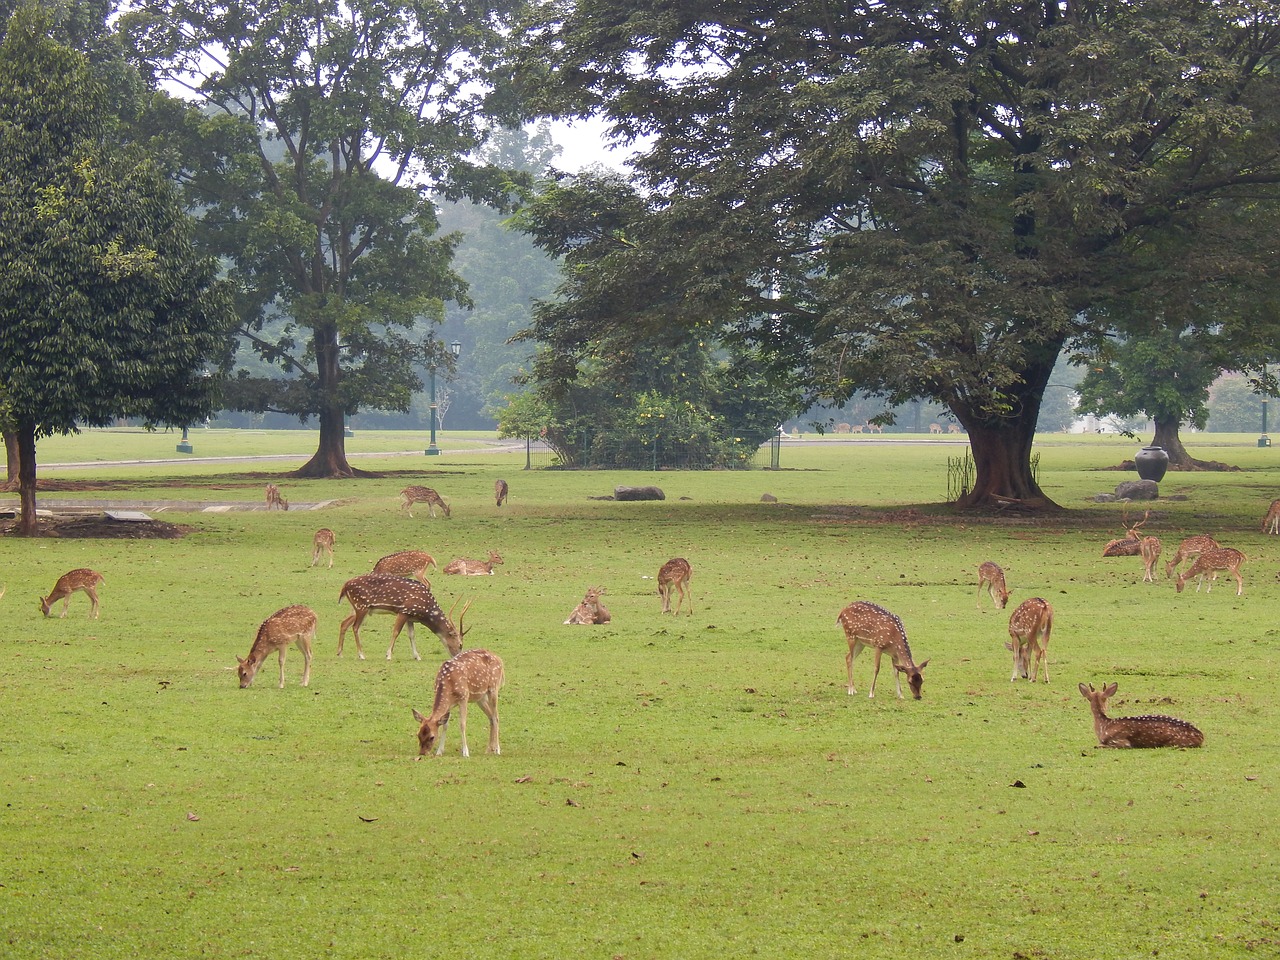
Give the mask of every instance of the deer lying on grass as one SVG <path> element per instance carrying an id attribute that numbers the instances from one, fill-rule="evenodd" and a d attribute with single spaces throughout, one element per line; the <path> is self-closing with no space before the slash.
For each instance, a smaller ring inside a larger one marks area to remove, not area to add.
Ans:
<path id="1" fill-rule="evenodd" d="M 1241 551 L 1231 548 L 1220 548 L 1215 550 L 1207 550 L 1200 554 L 1192 565 L 1184 573 L 1180 573 L 1177 578 L 1176 589 L 1178 593 L 1182 592 L 1186 582 L 1193 577 L 1197 577 L 1197 593 L 1207 574 L 1210 580 L 1205 593 L 1210 592 L 1219 572 L 1227 571 L 1235 578 L 1238 584 L 1237 597 L 1243 594 L 1243 582 L 1239 567 L 1247 559 Z"/>
<path id="2" fill-rule="evenodd" d="M 1007 587 L 1003 570 L 999 565 L 990 561 L 982 563 L 979 567 L 978 601 L 976 605 L 981 610 L 981 598 L 984 586 L 997 609 L 1004 609 L 1007 603 L 1010 592 Z"/>
<path id="3" fill-rule="evenodd" d="M 1172 577 L 1174 572 L 1183 560 L 1196 558 L 1205 551 L 1219 549 L 1220 545 L 1210 536 L 1198 535 L 1183 539 L 1174 555 L 1165 565 L 1166 578 Z"/>
<path id="4" fill-rule="evenodd" d="M 1162 548 L 1161 540 L 1153 536 L 1146 536 L 1139 541 L 1139 551 L 1144 563 L 1144 574 L 1143 581 L 1154 583 L 1156 579 L 1155 570 Z"/>
<path id="5" fill-rule="evenodd" d="M 605 587 L 593 587 L 588 589 L 582 602 L 573 610 L 568 619 L 564 621 L 564 625 L 590 625 L 605 624 L 610 622 L 611 616 L 600 600 L 605 591 Z"/>
<path id="6" fill-rule="evenodd" d="M 433 707 L 430 716 L 424 716 L 414 708 L 413 715 L 419 723 L 419 756 L 425 756 L 435 744 L 437 756 L 444 751 L 444 739 L 450 710 L 456 705 L 459 710 L 459 729 L 462 757 L 469 757 L 466 733 L 467 705 L 476 701 L 490 720 L 488 752 L 500 755 L 498 706 L 497 701 L 498 693 L 505 680 L 504 667 L 501 659 L 487 650 L 473 649 L 461 653 L 442 664 L 437 674 Z"/>
<path id="7" fill-rule="evenodd" d="M 1280 498 L 1272 501 L 1264 517 L 1262 525 L 1262 532 L 1268 534 L 1280 534 Z"/>
<path id="8" fill-rule="evenodd" d="M 428 487 L 416 485 L 409 485 L 401 491 L 401 509 L 407 509 L 411 518 L 413 503 L 427 503 L 431 517 L 436 518 L 435 508 L 439 507 L 445 518 L 450 518 L 451 514 L 449 506 L 434 489 Z"/>
<path id="9" fill-rule="evenodd" d="M 312 657 L 311 645 L 314 640 L 317 624 L 316 614 L 305 605 L 291 605 L 276 612 L 261 624 L 247 659 L 237 658 L 240 689 L 249 687 L 264 660 L 273 652 L 278 652 L 279 670 L 279 689 L 285 686 L 285 663 L 287 650 L 290 644 L 296 642 L 304 657 L 304 668 L 301 685 L 308 686 Z"/>
<path id="10" fill-rule="evenodd" d="M 455 627 L 450 615 L 445 615 L 428 588 L 420 582 L 393 575 L 372 573 L 358 576 L 347 581 L 340 593 L 339 602 L 345 599 L 351 603 L 354 613 L 342 621 L 336 655 L 341 656 L 347 627 L 351 627 L 356 643 L 358 658 L 364 659 L 359 629 L 369 612 L 386 612 L 396 614 L 396 619 L 387 656 L 388 661 L 392 658 L 395 643 L 403 627 L 408 624 L 411 649 L 414 659 L 421 659 L 416 647 L 413 627 L 415 623 L 424 624 L 436 634 L 452 657 L 461 651 L 463 638 L 462 619 L 470 605 L 465 605 Z"/>
<path id="11" fill-rule="evenodd" d="M 1035 683 L 1042 662 L 1044 667 L 1044 682 L 1049 682 L 1047 651 L 1052 629 L 1053 613 L 1051 605 L 1042 598 L 1030 598 L 1022 603 L 1011 616 L 1009 624 L 1010 641 L 1004 646 L 1013 652 L 1014 664 L 1011 683 L 1020 677 Z"/>
<path id="12" fill-rule="evenodd" d="M 1139 530 L 1147 521 L 1151 513 L 1147 509 L 1142 520 L 1127 528 L 1125 538 L 1109 541 L 1101 555 L 1105 558 L 1110 557 L 1137 556 L 1141 555 L 1141 545 L 1142 535 Z M 1122 517 L 1122 522 L 1127 523 L 1127 507 Z"/>
<path id="13" fill-rule="evenodd" d="M 53 605 L 59 600 L 64 601 L 59 617 L 64 619 L 68 612 L 70 596 L 76 591 L 83 591 L 90 598 L 91 604 L 90 618 L 98 619 L 100 608 L 96 587 L 105 581 L 101 574 L 88 568 L 78 568 L 65 573 L 56 582 L 52 591 L 47 597 L 40 600 L 40 606 L 43 614 L 47 617 Z"/>
<path id="14" fill-rule="evenodd" d="M 373 572 L 383 574 L 412 578 L 418 580 L 429 588 L 430 584 L 425 574 L 427 567 L 437 567 L 435 559 L 425 551 L 413 550 L 404 550 L 380 558 L 375 564 Z"/>
<path id="15" fill-rule="evenodd" d="M 677 616 L 682 604 L 688 599 L 688 608 L 687 615 L 692 615 L 692 604 L 690 584 L 691 574 L 691 566 L 685 558 L 672 558 L 661 567 L 658 576 L 658 591 L 662 601 L 662 613 L 672 613 Z M 671 598 L 673 588 L 678 592 L 675 611 L 671 607 Z"/>
<path id="16" fill-rule="evenodd" d="M 278 509 L 286 511 L 289 509 L 289 502 L 281 495 L 277 486 L 273 483 L 267 483 L 265 489 L 266 510 Z"/>
<path id="17" fill-rule="evenodd" d="M 914 699 L 922 699 L 922 672 L 928 664 L 928 660 L 917 665 L 913 662 L 904 626 L 899 618 L 882 607 L 866 601 L 856 601 L 841 611 L 837 621 L 844 631 L 848 642 L 848 652 L 846 658 L 848 681 L 847 691 L 850 696 L 856 694 L 853 678 L 853 662 L 864 647 L 871 647 L 874 651 L 874 669 L 868 697 L 873 698 L 882 653 L 889 652 L 893 664 L 898 698 L 902 700 L 901 675 L 906 674 Z"/>
<path id="18" fill-rule="evenodd" d="M 1104 713 L 1107 700 L 1116 692 L 1117 684 L 1113 682 L 1100 691 L 1095 691 L 1092 685 L 1079 684 L 1080 693 L 1089 701 L 1094 719 L 1095 732 L 1101 746 L 1118 748 L 1201 747 L 1204 741 L 1204 734 L 1193 725 L 1180 719 L 1157 715 L 1110 719 Z"/>
<path id="19" fill-rule="evenodd" d="M 311 565 L 313 567 L 318 563 L 322 553 L 328 553 L 328 567 L 332 568 L 334 548 L 336 544 L 336 536 L 330 528 L 321 528 L 315 532 L 313 539 L 313 549 Z"/>
<path id="20" fill-rule="evenodd" d="M 501 479 L 495 480 L 494 489 L 496 504 L 500 508 L 508 497 L 509 491 L 507 482 Z"/>
<path id="21" fill-rule="evenodd" d="M 503 564 L 503 558 L 495 551 L 490 550 L 488 560 L 484 561 L 462 558 L 457 558 L 446 564 L 442 571 L 446 574 L 457 575 L 494 575 L 493 566 Z"/>

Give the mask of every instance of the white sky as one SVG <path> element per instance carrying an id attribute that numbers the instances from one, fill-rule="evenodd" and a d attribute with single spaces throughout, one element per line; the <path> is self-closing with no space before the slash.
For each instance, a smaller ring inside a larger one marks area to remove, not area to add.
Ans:
<path id="1" fill-rule="evenodd" d="M 555 143 L 564 149 L 557 166 L 569 172 L 575 172 L 596 162 L 615 169 L 624 169 L 630 156 L 635 150 L 634 146 L 611 150 L 605 140 L 607 125 L 603 120 L 589 119 L 570 122 L 557 121 L 551 122 L 551 133 Z"/>

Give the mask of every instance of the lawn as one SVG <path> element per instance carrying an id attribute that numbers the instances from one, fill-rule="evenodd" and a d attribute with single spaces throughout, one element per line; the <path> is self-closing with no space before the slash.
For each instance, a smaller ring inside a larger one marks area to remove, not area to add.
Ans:
<path id="1" fill-rule="evenodd" d="M 1134 474 L 1107 471 L 1140 445 L 1117 437 L 1044 437 L 1039 445 L 1041 486 L 1067 510 L 1049 518 L 955 516 L 945 505 L 946 462 L 966 449 L 955 437 L 786 442 L 780 471 L 635 474 L 521 469 L 525 458 L 476 435 L 441 435 L 442 457 L 423 458 L 421 436 L 372 432 L 347 441 L 379 479 L 297 482 L 282 475 L 312 451 L 314 433 L 193 431 L 197 456 L 296 455 L 295 461 L 170 462 L 175 436 L 118 430 L 41 441 L 42 479 L 111 485 L 79 498 L 260 501 L 269 477 L 293 503 L 329 503 L 321 510 L 161 514 L 191 528 L 183 540 L 0 539 L 0 684 L 8 717 L 0 743 L 0 929 L 6 958 L 211 957 L 833 957 L 1080 958 L 1277 956 L 1280 940 L 1278 539 L 1260 533 L 1261 515 L 1280 490 L 1280 455 L 1242 435 L 1191 436 L 1193 454 L 1245 467 L 1238 473 L 1169 474 L 1145 527 L 1171 555 L 1181 537 L 1205 532 L 1248 554 L 1242 598 L 1228 576 L 1209 593 L 1142 582 L 1139 558 L 1101 559 L 1102 545 L 1124 533 L 1122 506 L 1088 500 Z M 503 657 L 502 756 L 483 753 L 488 721 L 473 707 L 467 760 L 451 723 L 443 756 L 418 759 L 412 707 L 427 712 L 443 647 L 422 628 L 415 662 L 403 637 L 386 661 L 391 618 L 372 617 L 363 628 L 367 660 L 335 656 L 341 584 L 391 551 L 414 547 L 446 560 L 498 550 L 506 561 L 492 577 L 429 576 L 443 608 L 470 598 L 467 643 Z M 870 700 L 871 653 L 854 664 L 859 695 L 847 696 L 839 610 L 855 599 L 874 600 L 903 618 L 917 662 L 927 659 L 923 700 L 897 700 L 887 659 Z M 1166 713 L 1194 722 L 1207 736 L 1202 750 L 1101 750 L 1077 683 L 1119 683 L 1111 715 Z M 234 669 L 264 617 L 293 602 L 311 605 L 321 620 L 310 687 L 300 687 L 302 656 L 291 650 L 281 691 L 273 658 L 242 691 Z M 1038 595 L 1055 607 L 1049 684 L 1011 683 L 1006 623 L 1014 605 Z M 84 565 L 104 573 L 99 621 L 78 593 L 66 619 L 43 618 L 35 602 L 65 570 Z M 694 615 L 662 617 L 654 577 L 673 555 L 691 560 Z M 409 482 L 435 486 L 453 506 L 450 521 L 398 510 L 397 491 Z M 1004 566 L 1013 595 L 1005 612 L 977 602 L 977 564 L 990 558 Z M 604 585 L 613 622 L 592 628 L 561 625 L 588 586 Z M 619 483 L 658 483 L 668 495 L 660 504 L 601 501 Z M 310 567 L 312 533 L 325 525 L 338 537 L 334 567 Z M 510 481 L 511 501 L 494 507 L 495 478 Z"/>

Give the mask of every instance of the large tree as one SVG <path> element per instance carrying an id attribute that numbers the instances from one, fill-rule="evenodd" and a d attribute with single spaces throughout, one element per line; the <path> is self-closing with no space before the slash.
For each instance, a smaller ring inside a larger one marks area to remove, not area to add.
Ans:
<path id="1" fill-rule="evenodd" d="M 287 379 L 240 382 L 242 406 L 318 416 L 320 432 L 317 454 L 296 473 L 301 476 L 353 476 L 345 454 L 344 419 L 362 406 L 403 411 L 420 383 L 414 364 L 439 362 L 439 344 L 423 334 L 423 321 L 439 321 L 445 300 L 465 302 L 465 286 L 449 265 L 458 237 L 438 235 L 435 200 L 465 198 L 502 205 L 513 185 L 504 172 L 466 159 L 485 138 L 490 119 L 504 111 L 489 74 L 511 10 L 509 3 L 467 4 L 381 0 L 187 0 L 141 0 L 122 21 L 140 59 L 158 82 L 185 88 L 205 109 L 185 119 L 193 139 L 189 198 L 204 210 L 205 241 L 229 262 L 238 289 L 243 334 L 263 356 L 285 369 Z M 268 326 L 279 315 L 288 322 Z"/>
<path id="2" fill-rule="evenodd" d="M 75 431 L 81 425 L 104 425 L 117 416 L 137 416 L 153 424 L 186 425 L 206 416 L 212 408 L 213 369 L 224 352 L 233 317 L 228 301 L 218 293 L 213 262 L 194 253 L 188 218 L 171 183 L 139 151 L 119 146 L 118 117 L 84 55 L 57 41 L 48 15 L 33 4 L 20 9 L 9 22 L 0 51 L 0 388 L 6 429 L 15 441 L 22 512 L 20 533 L 36 534 L 36 441 L 41 436 Z"/>
<path id="3" fill-rule="evenodd" d="M 1145 296 L 1162 315 L 1198 284 L 1275 277 L 1278 264 L 1271 238 L 1247 229 L 1249 210 L 1274 209 L 1280 194 L 1280 73 L 1275 69 L 1280 13 L 1271 1 L 1154 0 L 1150 2 L 882 3 L 761 5 L 738 0 L 636 6 L 626 0 L 544 3 L 529 31 L 522 76 L 538 109 L 552 114 L 607 116 L 617 139 L 640 147 L 634 173 L 647 207 L 614 236 L 598 271 L 557 308 L 558 320 L 605 331 L 636 323 L 674 327 L 696 336 L 710 324 L 757 343 L 821 398 L 840 400 L 856 389 L 879 391 L 892 403 L 921 395 L 944 402 L 968 431 L 978 474 L 967 507 L 1010 498 L 1049 506 L 1032 475 L 1029 456 L 1042 394 L 1064 344 L 1097 329 L 1096 311 L 1112 300 Z M 550 226 L 582 209 L 579 191 L 564 190 L 567 206 L 544 220 Z"/>

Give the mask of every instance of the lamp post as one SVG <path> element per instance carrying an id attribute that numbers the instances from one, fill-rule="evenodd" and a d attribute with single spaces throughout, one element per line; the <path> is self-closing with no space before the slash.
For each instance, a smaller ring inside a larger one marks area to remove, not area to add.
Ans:
<path id="1" fill-rule="evenodd" d="M 189 454 L 193 453 L 193 445 L 189 442 L 188 430 L 188 426 L 183 426 L 181 440 L 176 447 L 176 452 Z"/>
<path id="2" fill-rule="evenodd" d="M 1263 391 L 1261 398 L 1262 411 L 1261 418 L 1261 435 L 1256 444 L 1260 448 L 1270 447 L 1271 443 L 1270 439 L 1267 434 L 1267 408 L 1268 401 L 1265 384 L 1266 380 L 1266 363 L 1262 367 Z"/>
<path id="3" fill-rule="evenodd" d="M 430 416 L 430 439 L 428 447 L 425 451 L 425 455 L 431 456 L 440 455 L 436 440 L 437 420 L 436 367 L 434 361 L 430 369 L 430 385 L 431 395 L 429 412 Z M 448 346 L 449 351 L 455 359 L 460 356 L 461 346 L 460 341 L 454 340 Z"/>

